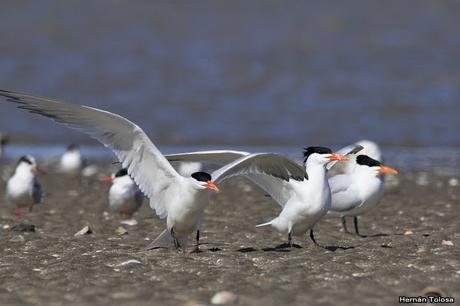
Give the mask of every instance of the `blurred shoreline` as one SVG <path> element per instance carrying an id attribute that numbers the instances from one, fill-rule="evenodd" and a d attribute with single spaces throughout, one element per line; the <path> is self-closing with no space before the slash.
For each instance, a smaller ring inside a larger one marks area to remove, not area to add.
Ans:
<path id="1" fill-rule="evenodd" d="M 386 164 L 396 167 L 402 171 L 434 171 L 440 175 L 458 175 L 460 167 L 460 148 L 456 147 L 393 147 L 383 146 L 382 148 Z M 156 144 L 160 151 L 164 154 L 205 150 L 225 149 L 238 150 L 252 152 L 273 152 L 289 156 L 294 159 L 301 160 L 302 156 L 303 146 L 238 146 L 216 145 L 175 146 Z M 25 154 L 31 154 L 40 160 L 51 161 L 56 160 L 65 150 L 68 145 L 60 144 L 34 143 L 15 144 L 8 145 L 5 150 L 5 154 L 3 160 L 7 163 L 11 162 Z M 96 163 L 101 163 L 109 161 L 115 161 L 116 159 L 112 152 L 101 145 L 81 145 L 82 154 L 90 160 Z M 337 150 L 343 146 L 334 145 L 330 147 Z"/>

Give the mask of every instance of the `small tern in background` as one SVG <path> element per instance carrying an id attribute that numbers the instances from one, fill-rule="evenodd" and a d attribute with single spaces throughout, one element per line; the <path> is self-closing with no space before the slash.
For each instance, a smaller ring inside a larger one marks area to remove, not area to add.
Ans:
<path id="1" fill-rule="evenodd" d="M 98 181 L 110 183 L 112 184 L 109 190 L 108 198 L 109 202 L 109 208 L 116 213 L 123 219 L 131 219 L 134 213 L 141 207 L 144 197 L 142 193 L 138 188 L 133 180 L 128 175 L 127 169 L 123 168 L 110 176 L 101 179 Z"/>
<path id="2" fill-rule="evenodd" d="M 82 157 L 81 152 L 79 146 L 75 144 L 70 144 L 67 148 L 63 155 L 61 157 L 59 165 L 59 172 L 70 175 L 79 175 L 84 167 L 85 163 L 84 159 Z"/>
<path id="3" fill-rule="evenodd" d="M 5 198 L 7 206 L 16 206 L 16 215 L 21 216 L 21 208 L 27 207 L 31 213 L 34 204 L 40 203 L 42 198 L 42 189 L 36 177 L 35 173 L 43 173 L 43 171 L 38 167 L 34 157 L 27 155 L 20 158 L 14 173 L 7 182 Z"/>

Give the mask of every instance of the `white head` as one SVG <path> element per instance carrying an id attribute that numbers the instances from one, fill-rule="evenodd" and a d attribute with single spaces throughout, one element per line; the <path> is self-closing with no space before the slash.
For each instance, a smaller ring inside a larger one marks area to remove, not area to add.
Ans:
<path id="1" fill-rule="evenodd" d="M 331 149 L 325 147 L 315 146 L 311 146 L 304 149 L 304 164 L 316 164 L 325 165 L 332 161 L 340 161 L 347 160 L 347 157 L 343 155 L 337 153 L 333 153 Z"/>
<path id="2" fill-rule="evenodd" d="M 110 176 L 99 179 L 100 182 L 112 183 L 114 184 L 120 181 L 130 181 L 134 183 L 128 174 L 127 169 L 123 168 L 114 173 Z"/>
<path id="3" fill-rule="evenodd" d="M 366 173 L 370 174 L 374 176 L 377 176 L 381 174 L 396 174 L 398 173 L 395 169 L 388 167 L 383 166 L 380 162 L 366 155 L 358 155 L 356 158 L 356 166 L 354 170 L 355 173 Z"/>
<path id="4" fill-rule="evenodd" d="M 199 190 L 207 190 L 205 189 L 213 190 L 217 192 L 220 190 L 217 187 L 212 181 L 211 175 L 205 172 L 196 172 L 191 174 L 191 177 L 193 184 L 194 187 Z"/>
<path id="5" fill-rule="evenodd" d="M 71 144 L 67 147 L 66 152 L 79 152 L 80 150 L 79 146 L 76 144 Z"/>
<path id="6" fill-rule="evenodd" d="M 355 143 L 362 146 L 363 148 L 359 153 L 363 155 L 367 155 L 369 157 L 378 161 L 383 161 L 383 159 L 381 151 L 379 147 L 375 142 L 368 140 L 362 140 Z"/>
<path id="7" fill-rule="evenodd" d="M 25 155 L 20 158 L 17 164 L 16 169 L 16 173 L 21 172 L 26 172 L 43 173 L 43 170 L 38 167 L 36 161 L 34 157 L 30 155 Z"/>

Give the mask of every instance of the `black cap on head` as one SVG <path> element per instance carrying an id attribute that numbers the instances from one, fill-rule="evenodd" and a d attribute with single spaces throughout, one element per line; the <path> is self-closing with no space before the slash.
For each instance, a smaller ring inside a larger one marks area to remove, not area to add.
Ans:
<path id="1" fill-rule="evenodd" d="M 19 159 L 18 164 L 22 162 L 24 162 L 30 165 L 32 165 L 33 164 L 29 157 L 27 156 L 23 156 Z"/>
<path id="2" fill-rule="evenodd" d="M 115 177 L 120 177 L 128 175 L 127 170 L 128 169 L 123 168 L 119 170 L 118 170 L 115 175 Z"/>
<path id="3" fill-rule="evenodd" d="M 198 181 L 205 182 L 211 181 L 211 175 L 205 172 L 196 172 L 190 175 Z"/>
<path id="4" fill-rule="evenodd" d="M 79 149 L 79 146 L 76 144 L 71 144 L 67 147 L 67 151 L 70 151 Z"/>
<path id="5" fill-rule="evenodd" d="M 316 146 L 309 146 L 311 147 L 304 148 L 304 158 L 305 156 L 304 162 L 306 162 L 306 161 L 310 155 L 314 153 L 323 154 L 332 154 L 332 150 L 326 147 Z"/>
<path id="6" fill-rule="evenodd" d="M 369 157 L 370 156 L 364 155 L 358 155 L 356 159 L 357 164 L 361 165 L 365 165 L 371 167 L 377 166 L 381 166 L 381 163 L 378 161 Z"/>

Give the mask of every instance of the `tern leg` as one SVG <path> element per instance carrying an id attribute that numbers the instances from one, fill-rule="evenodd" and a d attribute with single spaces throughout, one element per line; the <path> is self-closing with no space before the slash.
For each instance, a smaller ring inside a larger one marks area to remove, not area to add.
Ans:
<path id="1" fill-rule="evenodd" d="M 199 248 L 200 231 L 199 229 L 198 229 L 196 233 L 196 244 L 195 249 L 191 252 L 194 253 L 199 253 L 201 252 Z"/>
<path id="2" fill-rule="evenodd" d="M 356 234 L 361 237 L 368 237 L 364 235 L 362 235 L 359 233 L 358 224 L 358 217 L 356 216 L 354 216 L 354 225 Z"/>
<path id="3" fill-rule="evenodd" d="M 291 230 L 288 234 L 288 247 L 291 248 L 293 246 L 292 241 L 292 233 Z"/>
<path id="4" fill-rule="evenodd" d="M 175 234 L 173 229 L 172 227 L 170 232 L 172 237 L 173 237 L 174 245 L 176 249 L 181 249 L 181 246 L 179 242 L 175 236 Z"/>
<path id="5" fill-rule="evenodd" d="M 312 241 L 313 241 L 316 246 L 320 246 L 319 245 L 316 241 L 314 236 L 314 232 L 313 229 L 310 229 L 310 237 Z"/>
<path id="6" fill-rule="evenodd" d="M 344 232 L 348 234 L 350 233 L 347 228 L 346 221 L 346 217 L 344 216 L 341 217 L 342 221 L 342 225 L 344 229 Z"/>

